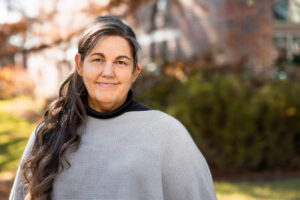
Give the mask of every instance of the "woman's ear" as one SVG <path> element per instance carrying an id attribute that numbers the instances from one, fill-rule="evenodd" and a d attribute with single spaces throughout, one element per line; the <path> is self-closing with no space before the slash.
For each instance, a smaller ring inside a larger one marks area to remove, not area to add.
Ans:
<path id="1" fill-rule="evenodd" d="M 79 75 L 82 76 L 83 72 L 83 69 L 82 66 L 83 68 L 81 60 L 81 56 L 78 52 L 75 56 L 75 60 L 76 70 Z"/>
<path id="2" fill-rule="evenodd" d="M 140 64 L 137 64 L 137 65 L 134 71 L 134 75 L 133 82 L 136 80 L 139 75 L 141 71 L 141 69 L 142 69 Z"/>

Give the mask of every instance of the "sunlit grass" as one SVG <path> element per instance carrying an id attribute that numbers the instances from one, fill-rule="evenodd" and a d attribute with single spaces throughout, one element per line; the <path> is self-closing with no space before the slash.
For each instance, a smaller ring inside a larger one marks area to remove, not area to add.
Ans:
<path id="1" fill-rule="evenodd" d="M 215 187 L 217 194 L 219 200 L 296 200 L 300 199 L 300 176 L 295 178 L 281 179 L 276 180 L 254 181 L 232 182 L 225 181 L 215 182 Z"/>
<path id="2" fill-rule="evenodd" d="M 43 98 L 36 99 L 34 100 L 33 98 L 26 96 L 18 96 L 18 97 L 11 99 L 4 100 L 0 100 L 0 109 L 1 111 L 5 111 L 15 115 L 19 116 L 23 114 L 23 112 L 28 112 L 33 113 L 39 115 L 41 115 L 43 111 L 43 108 L 46 102 L 45 101 Z"/>
<path id="3" fill-rule="evenodd" d="M 7 112 L 0 110 L 0 173 L 9 170 L 9 171 L 17 169 L 17 164 L 20 157 L 24 149 L 30 134 L 34 128 L 34 124 L 25 120 L 18 118 Z"/>

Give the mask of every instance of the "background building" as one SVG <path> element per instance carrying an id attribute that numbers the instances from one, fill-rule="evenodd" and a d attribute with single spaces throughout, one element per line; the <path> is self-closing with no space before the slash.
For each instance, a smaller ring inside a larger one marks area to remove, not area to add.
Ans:
<path id="1" fill-rule="evenodd" d="M 205 53 L 210 52 L 218 64 L 227 63 L 243 62 L 247 69 L 259 73 L 269 73 L 276 59 L 291 61 L 299 61 L 299 37 L 300 31 L 299 27 L 300 17 L 299 0 L 216 0 L 205 1 L 201 0 L 184 0 L 128 1 L 125 5 L 124 1 L 112 0 L 103 1 L 93 0 L 86 1 L 74 0 L 50 0 L 46 2 L 31 0 L 31 4 L 34 11 L 29 12 L 26 4 L 19 0 L 13 1 L 2 1 L 2 9 L 12 13 L 19 12 L 21 17 L 16 22 L 0 24 L 0 62 L 2 66 L 11 63 L 26 67 L 37 85 L 37 92 L 48 98 L 54 97 L 60 84 L 73 69 L 74 65 L 73 58 L 77 50 L 76 47 L 78 36 L 83 27 L 93 20 L 96 16 L 108 14 L 120 16 L 130 25 L 134 27 L 143 50 L 141 61 L 146 70 L 152 71 L 159 70 L 166 63 L 178 60 L 195 60 Z"/>

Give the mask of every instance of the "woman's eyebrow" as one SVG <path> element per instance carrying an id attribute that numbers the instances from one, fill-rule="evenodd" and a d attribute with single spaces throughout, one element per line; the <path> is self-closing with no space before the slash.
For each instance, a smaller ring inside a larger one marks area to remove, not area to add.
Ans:
<path id="1" fill-rule="evenodd" d="M 130 60 L 132 59 L 125 55 L 120 55 L 119 57 L 118 55 L 116 59 L 120 59 L 125 58 L 129 60 Z"/>
<path id="2" fill-rule="evenodd" d="M 105 58 L 105 55 L 102 53 L 96 52 L 94 53 L 93 53 L 89 56 L 93 56 L 97 55 L 102 57 Z"/>
<path id="3" fill-rule="evenodd" d="M 91 56 L 101 56 L 101 57 L 105 58 L 105 55 L 104 54 L 99 52 L 95 52 L 96 53 L 93 53 L 89 56 L 93 57 Z M 130 60 L 131 60 L 131 58 L 125 55 L 121 55 L 119 56 L 118 57 L 117 55 L 116 60 L 124 58 Z"/>

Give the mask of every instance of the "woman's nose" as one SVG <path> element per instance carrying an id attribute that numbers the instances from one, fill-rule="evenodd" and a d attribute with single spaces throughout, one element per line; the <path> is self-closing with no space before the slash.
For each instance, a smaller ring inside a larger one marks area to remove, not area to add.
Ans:
<path id="1" fill-rule="evenodd" d="M 106 62 L 103 70 L 102 75 L 102 76 L 111 77 L 115 76 L 114 75 L 114 72 L 112 63 L 107 62 L 107 64 Z"/>

